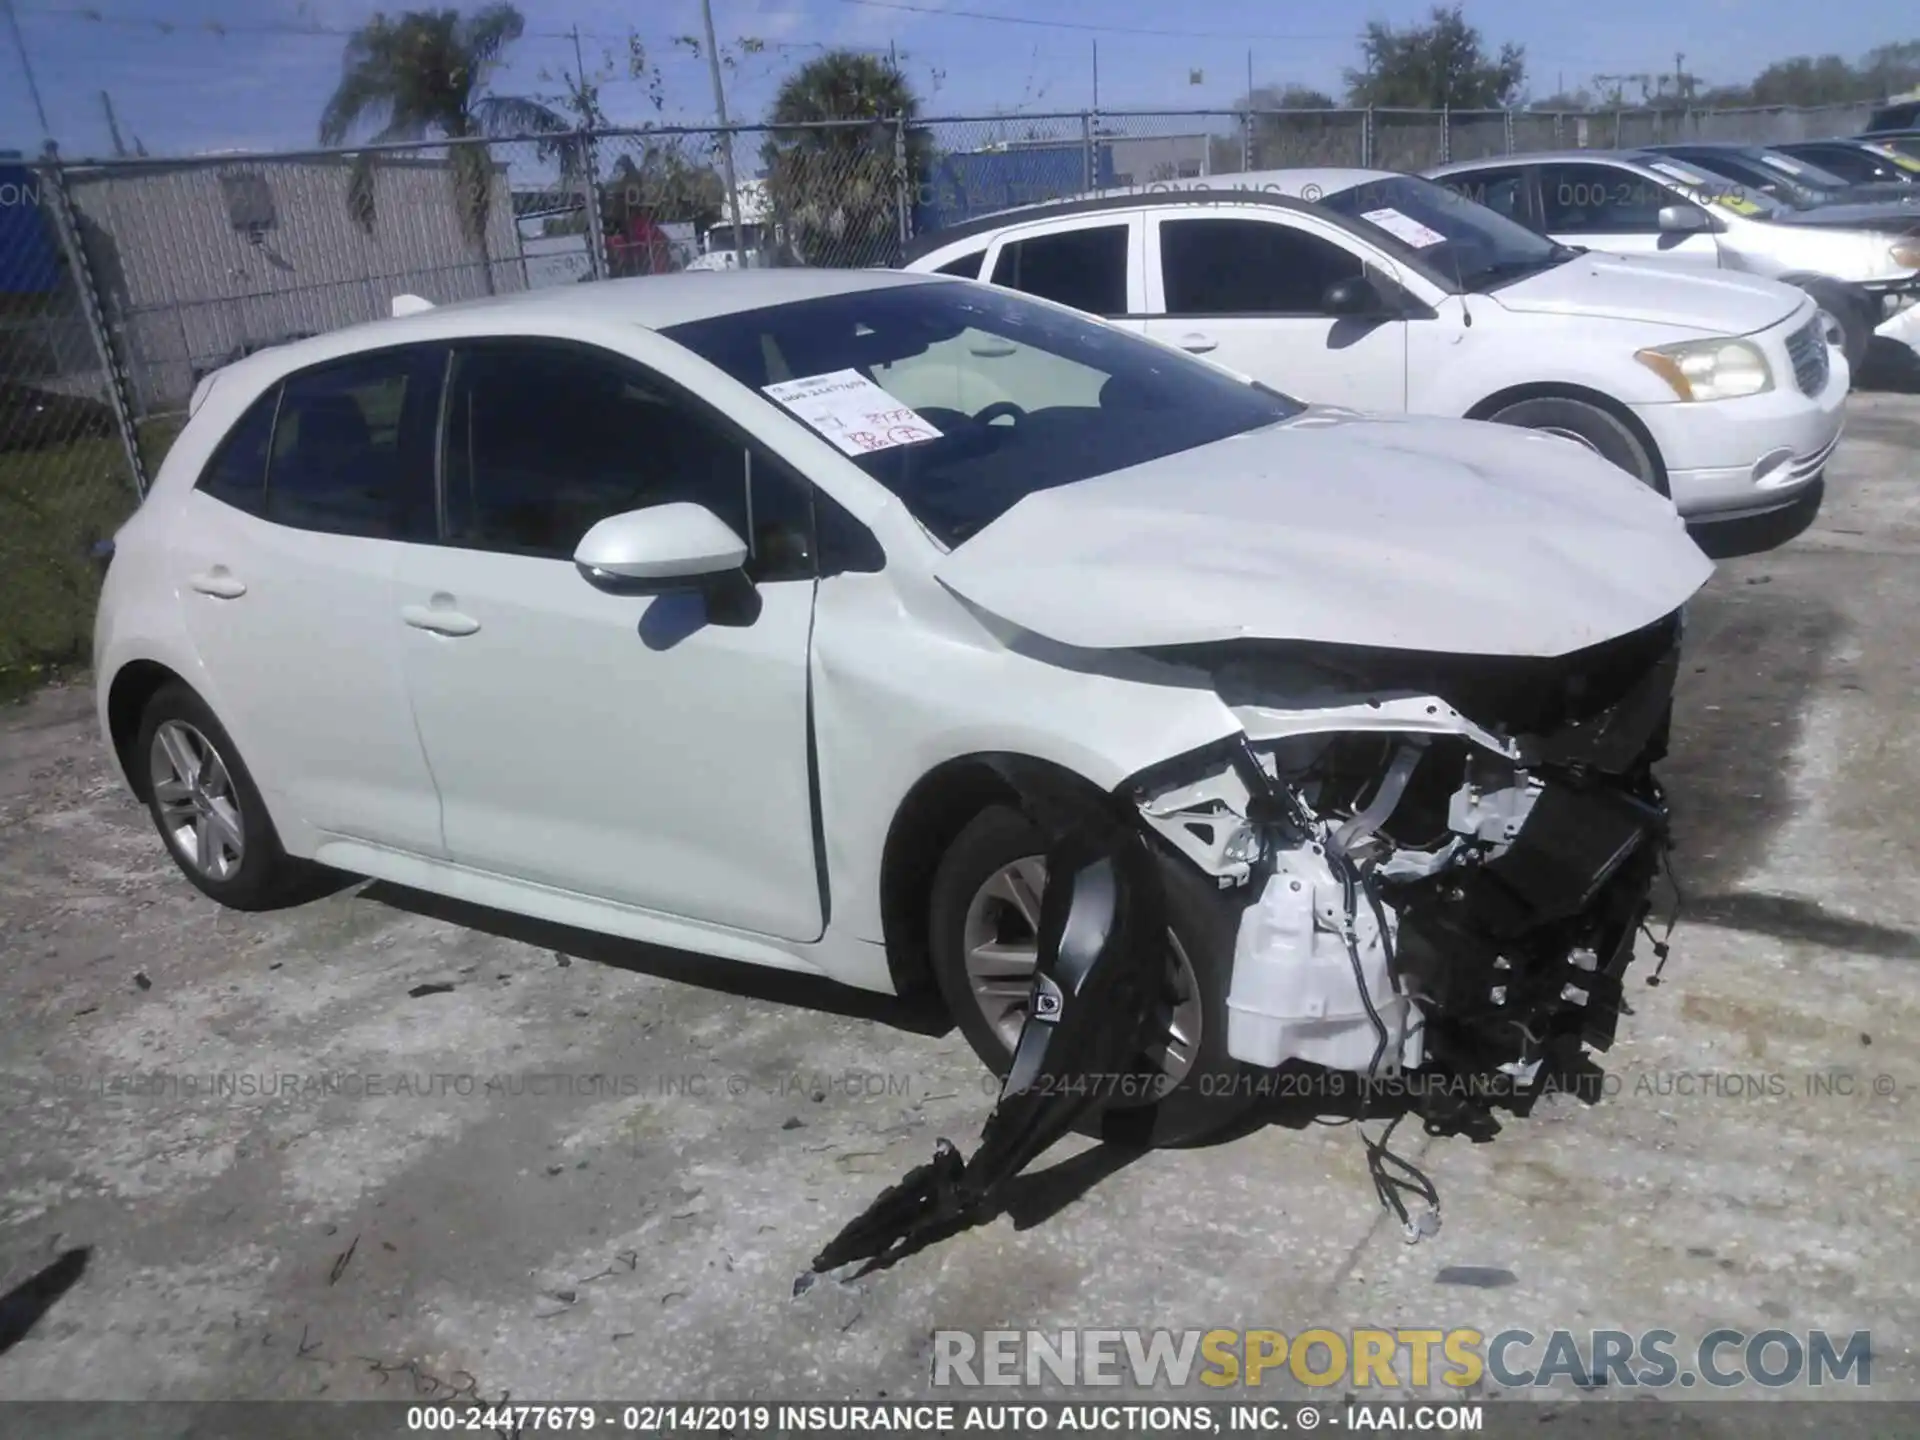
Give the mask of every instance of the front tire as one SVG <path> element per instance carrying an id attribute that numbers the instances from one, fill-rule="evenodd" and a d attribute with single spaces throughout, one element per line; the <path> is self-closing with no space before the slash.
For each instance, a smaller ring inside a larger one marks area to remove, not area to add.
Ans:
<path id="1" fill-rule="evenodd" d="M 996 1075 L 1005 1076 L 1025 1013 L 1026 996 L 1037 954 L 1039 899 L 1045 884 L 1043 836 L 1024 813 L 997 805 L 976 816 L 949 847 L 935 874 L 930 909 L 930 950 L 935 980 L 950 1014 L 974 1051 Z M 1237 915 L 1190 864 L 1156 851 L 1169 919 L 1168 987 L 1143 1066 L 1156 1071 L 1170 1088 L 1149 1103 L 1115 1097 L 1086 1113 L 1078 1128 L 1117 1143 L 1160 1147 L 1197 1140 L 1239 1119 L 1253 1102 L 1240 1065 L 1226 1053 L 1226 1001 Z"/>
<path id="2" fill-rule="evenodd" d="M 1488 416 L 1491 422 L 1541 430 L 1575 440 L 1664 495 L 1668 493 L 1660 469 L 1646 445 L 1621 419 L 1596 405 L 1566 397 L 1550 396 L 1519 401 Z"/>
<path id="3" fill-rule="evenodd" d="M 161 687 L 146 704 L 132 754 L 140 788 L 165 847 L 188 880 L 208 896 L 231 908 L 248 911 L 269 909 L 299 899 L 315 868 L 286 855 L 258 790 L 230 737 L 206 703 L 189 686 L 177 681 Z"/>

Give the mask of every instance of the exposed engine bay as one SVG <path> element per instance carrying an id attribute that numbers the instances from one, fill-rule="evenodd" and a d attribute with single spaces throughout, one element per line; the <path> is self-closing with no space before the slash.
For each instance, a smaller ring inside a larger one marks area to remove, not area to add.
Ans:
<path id="1" fill-rule="evenodd" d="M 1648 627 L 1558 659 L 1459 657 L 1321 645 L 1242 643 L 1158 651 L 1162 658 L 1207 671 L 1244 733 L 1151 768 L 1096 805 L 1067 801 L 1009 775 L 1049 844 L 1033 992 L 1008 1074 L 971 1158 L 942 1139 L 932 1161 L 911 1171 L 834 1236 L 794 1286 L 798 1295 L 823 1271 L 884 1265 L 992 1213 L 1020 1169 L 1065 1133 L 1092 1102 L 1076 1077 L 1136 1068 L 1153 1035 L 1165 897 L 1139 821 L 1230 891 L 1244 892 L 1227 999 L 1227 1053 L 1254 1068 L 1306 1062 L 1376 1080 L 1410 1070 L 1439 1071 L 1471 1083 L 1421 1093 L 1429 1122 L 1531 1090 L 1543 1069 L 1586 1047 L 1609 1049 L 1624 1002 L 1622 986 L 1668 845 L 1668 811 L 1651 767 L 1665 755 L 1682 620 L 1678 611 Z M 1439 1194 L 1423 1172 L 1387 1149 L 1393 1125 L 1376 1141 L 1361 1133 L 1376 1192 L 1414 1242 L 1439 1228 Z M 1416 1216 L 1402 1194 L 1426 1201 Z"/>
<path id="2" fill-rule="evenodd" d="M 1523 1092 L 1557 1050 L 1572 1044 L 1608 1049 L 1622 1004 L 1622 985 L 1667 847 L 1667 808 L 1651 768 L 1665 753 L 1681 626 L 1677 611 L 1648 628 L 1554 660 L 1427 655 L 1343 647 L 1233 643 L 1201 655 L 1186 647 L 1165 657 L 1205 665 L 1246 730 L 1246 741 L 1137 776 L 1132 795 L 1147 823 L 1225 887 L 1253 886 L 1239 929 L 1229 999 L 1228 1053 L 1256 1067 L 1304 1061 L 1373 1078 L 1428 1066 L 1468 1079 L 1467 1093 Z M 1175 783 L 1182 765 L 1202 778 Z"/>

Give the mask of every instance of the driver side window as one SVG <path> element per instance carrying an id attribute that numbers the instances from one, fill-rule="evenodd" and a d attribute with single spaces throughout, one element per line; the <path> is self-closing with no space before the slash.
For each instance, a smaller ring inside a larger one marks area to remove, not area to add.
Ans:
<path id="1" fill-rule="evenodd" d="M 1659 234 L 1659 213 L 1663 206 L 1691 203 L 1682 196 L 1631 171 L 1595 164 L 1544 166 L 1541 177 L 1541 199 L 1547 231 L 1552 234 Z"/>
<path id="2" fill-rule="evenodd" d="M 569 560 L 583 535 L 601 520 L 626 511 L 683 500 L 704 505 L 749 543 L 748 574 L 758 582 L 812 575 L 811 494 L 801 481 L 765 457 L 677 388 L 612 355 L 562 344 L 508 343 L 462 349 L 455 359 L 444 449 L 444 539 L 457 547 Z"/>
<path id="3" fill-rule="evenodd" d="M 1284 223 L 1252 219 L 1198 218 L 1162 220 L 1159 231 L 1165 314 L 1170 316 L 1325 315 L 1324 295 L 1332 284 L 1361 277 L 1366 269 L 1360 256 L 1320 236 Z"/>

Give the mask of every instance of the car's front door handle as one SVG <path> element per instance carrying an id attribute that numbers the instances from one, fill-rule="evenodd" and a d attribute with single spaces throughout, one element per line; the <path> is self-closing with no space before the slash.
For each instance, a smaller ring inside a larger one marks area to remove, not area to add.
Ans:
<path id="1" fill-rule="evenodd" d="M 236 599 L 246 594 L 246 585 L 227 571 L 224 567 L 217 566 L 209 570 L 190 577 L 189 583 L 193 591 L 220 599 Z"/>
<path id="2" fill-rule="evenodd" d="M 1181 337 L 1177 343 L 1180 348 L 1188 352 L 1197 354 L 1209 352 L 1217 348 L 1218 342 L 1213 337 L 1199 333 L 1191 333 Z"/>
<path id="3" fill-rule="evenodd" d="M 409 626 L 443 635 L 457 637 L 471 635 L 480 629 L 479 621 L 456 611 L 423 605 L 409 605 L 402 608 L 402 618 Z"/>

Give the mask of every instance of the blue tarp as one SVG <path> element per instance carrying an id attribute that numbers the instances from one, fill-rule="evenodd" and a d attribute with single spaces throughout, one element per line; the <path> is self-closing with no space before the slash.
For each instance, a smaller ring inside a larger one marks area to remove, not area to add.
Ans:
<path id="1" fill-rule="evenodd" d="M 61 268 L 56 242 L 43 215 L 40 178 L 32 171 L 16 162 L 0 158 L 0 294 L 22 295 L 51 293 L 59 287 Z"/>
<path id="2" fill-rule="evenodd" d="M 1024 204 L 1035 204 L 1114 184 L 1113 152 L 1107 144 L 1095 146 L 1093 174 L 1088 176 L 1087 149 L 1077 140 L 1055 144 L 1027 145 L 996 151 L 949 153 L 937 157 L 921 187 L 913 215 L 915 233 L 925 235 L 989 213 Z"/>

